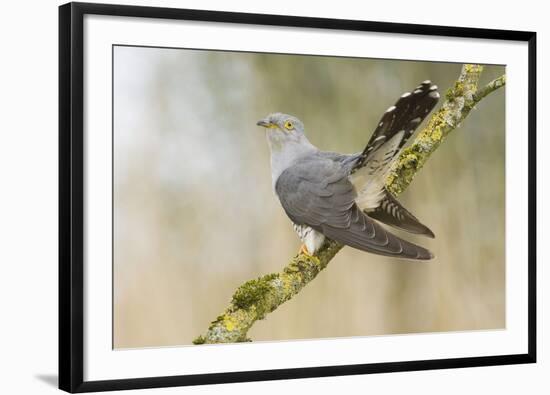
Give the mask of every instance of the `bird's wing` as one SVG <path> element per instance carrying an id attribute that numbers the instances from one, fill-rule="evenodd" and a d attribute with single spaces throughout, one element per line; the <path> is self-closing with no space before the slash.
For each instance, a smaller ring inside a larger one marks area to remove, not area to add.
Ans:
<path id="1" fill-rule="evenodd" d="M 411 92 L 404 93 L 395 104 L 386 110 L 362 154 L 353 167 L 350 178 L 358 192 L 358 206 L 368 212 L 378 208 L 386 195 L 384 187 L 387 174 L 395 157 L 401 150 L 408 139 L 424 119 L 436 105 L 440 96 L 436 85 L 432 85 L 430 81 L 425 81 Z"/>
<path id="2" fill-rule="evenodd" d="M 355 202 L 356 195 L 354 187 L 348 178 L 348 173 L 342 164 L 329 159 L 317 156 L 312 158 L 302 160 L 284 171 L 279 177 L 275 186 L 276 192 L 286 213 L 294 223 L 301 225 L 307 225 L 320 232 L 331 239 L 361 250 L 381 255 L 413 259 L 429 259 L 434 257 L 428 250 L 399 238 L 386 230 L 380 225 L 362 212 Z"/>

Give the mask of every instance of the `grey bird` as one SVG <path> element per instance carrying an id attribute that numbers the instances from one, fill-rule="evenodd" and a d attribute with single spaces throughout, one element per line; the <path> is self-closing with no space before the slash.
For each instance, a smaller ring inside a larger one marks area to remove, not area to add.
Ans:
<path id="1" fill-rule="evenodd" d="M 294 116 L 274 112 L 256 123 L 265 128 L 271 155 L 271 167 L 273 188 L 302 242 L 301 252 L 313 255 L 321 248 L 327 237 L 331 239 L 360 250 L 380 255 L 412 259 L 425 260 L 433 258 L 433 254 L 426 249 L 405 240 L 393 234 L 379 223 L 383 223 L 408 232 L 434 237 L 433 233 L 397 201 L 385 188 L 385 181 L 392 164 L 408 139 L 435 106 L 440 96 L 435 85 L 428 80 L 423 82 L 412 91 L 402 95 L 394 105 L 388 108 L 377 125 L 365 149 L 357 154 L 344 154 L 321 151 L 309 142 L 304 133 L 304 124 Z"/>

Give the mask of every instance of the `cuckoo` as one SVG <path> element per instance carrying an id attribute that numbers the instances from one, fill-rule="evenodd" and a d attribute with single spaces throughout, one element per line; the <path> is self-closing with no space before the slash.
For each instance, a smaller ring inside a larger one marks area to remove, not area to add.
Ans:
<path id="1" fill-rule="evenodd" d="M 385 111 L 364 150 L 355 154 L 344 154 L 322 151 L 311 144 L 305 135 L 303 123 L 296 117 L 281 113 L 273 113 L 256 123 L 265 128 L 271 155 L 271 168 L 273 189 L 302 242 L 301 251 L 312 256 L 320 249 L 327 238 L 363 251 L 386 256 L 422 260 L 433 259 L 433 254 L 424 248 L 398 237 L 385 228 L 382 224 L 413 233 L 434 237 L 434 233 L 406 209 L 386 190 L 385 180 L 392 165 L 408 139 L 435 106 L 440 96 L 436 87 L 429 80 L 423 82 L 412 91 L 403 94 L 396 103 Z"/>

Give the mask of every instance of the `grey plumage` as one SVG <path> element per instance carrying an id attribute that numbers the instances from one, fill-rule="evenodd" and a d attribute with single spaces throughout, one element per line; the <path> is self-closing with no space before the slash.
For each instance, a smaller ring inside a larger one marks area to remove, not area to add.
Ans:
<path id="1" fill-rule="evenodd" d="M 395 236 L 383 227 L 377 221 L 411 232 L 433 236 L 432 232 L 403 207 L 385 190 L 384 183 L 387 173 L 394 159 L 426 115 L 433 109 L 439 97 L 436 87 L 426 80 L 412 92 L 401 96 L 397 103 L 386 111 L 363 152 L 350 155 L 319 151 L 305 137 L 303 124 L 297 118 L 276 112 L 257 123 L 266 128 L 271 154 L 272 180 L 274 189 L 285 211 L 311 254 L 315 253 L 323 243 L 324 236 L 361 250 L 382 255 L 413 259 L 429 259 L 434 256 L 426 249 Z"/>

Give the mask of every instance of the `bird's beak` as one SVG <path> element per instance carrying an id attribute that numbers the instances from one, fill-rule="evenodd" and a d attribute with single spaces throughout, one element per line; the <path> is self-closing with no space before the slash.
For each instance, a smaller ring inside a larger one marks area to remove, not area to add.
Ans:
<path id="1" fill-rule="evenodd" d="M 268 120 L 269 119 L 262 119 L 258 121 L 257 124 L 259 126 L 267 128 L 272 128 L 276 127 L 276 125 Z"/>

